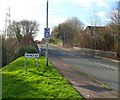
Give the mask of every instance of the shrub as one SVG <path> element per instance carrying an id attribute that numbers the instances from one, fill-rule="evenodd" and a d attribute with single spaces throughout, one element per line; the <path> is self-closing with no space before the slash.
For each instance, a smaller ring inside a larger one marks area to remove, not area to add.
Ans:
<path id="1" fill-rule="evenodd" d="M 49 39 L 49 43 L 54 43 L 56 41 L 53 39 Z"/>
<path id="2" fill-rule="evenodd" d="M 20 47 L 15 50 L 16 58 L 19 57 L 24 56 L 25 52 L 33 53 L 37 53 L 38 51 L 39 50 L 32 46 L 22 46 Z"/>

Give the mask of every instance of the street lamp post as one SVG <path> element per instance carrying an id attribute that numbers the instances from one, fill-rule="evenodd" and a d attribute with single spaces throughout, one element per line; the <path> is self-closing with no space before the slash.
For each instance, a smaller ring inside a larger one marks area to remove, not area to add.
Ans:
<path id="1" fill-rule="evenodd" d="M 48 66 L 48 38 L 46 38 L 46 66 Z M 47 4 L 46 13 L 46 28 L 48 28 L 48 0 L 47 0 Z"/>

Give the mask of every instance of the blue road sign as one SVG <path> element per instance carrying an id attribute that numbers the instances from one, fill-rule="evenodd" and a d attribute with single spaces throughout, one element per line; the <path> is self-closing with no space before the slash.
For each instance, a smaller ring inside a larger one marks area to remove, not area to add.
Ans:
<path id="1" fill-rule="evenodd" d="M 44 37 L 46 38 L 50 38 L 50 28 L 44 28 Z"/>

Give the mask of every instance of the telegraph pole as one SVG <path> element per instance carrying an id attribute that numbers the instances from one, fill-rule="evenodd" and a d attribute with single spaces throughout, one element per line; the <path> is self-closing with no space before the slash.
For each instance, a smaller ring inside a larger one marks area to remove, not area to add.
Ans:
<path id="1" fill-rule="evenodd" d="M 48 38 L 46 38 L 46 66 L 48 66 Z M 47 4 L 46 13 L 46 28 L 48 28 L 48 0 L 47 0 Z"/>

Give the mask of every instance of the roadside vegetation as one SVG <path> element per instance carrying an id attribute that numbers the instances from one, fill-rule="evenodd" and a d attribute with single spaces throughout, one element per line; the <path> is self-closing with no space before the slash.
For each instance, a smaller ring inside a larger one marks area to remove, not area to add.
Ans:
<path id="1" fill-rule="evenodd" d="M 24 55 L 23 54 L 22 52 L 33 51 L 31 50 L 35 51 L 35 47 L 37 50 L 38 46 L 37 48 L 37 44 L 34 40 L 35 37 L 38 31 L 39 24 L 35 21 L 26 20 L 23 20 L 19 21 L 13 21 L 10 23 L 9 24 L 9 25 L 3 33 L 1 36 L 0 34 L 0 36 L 2 39 L 2 66 L 4 66 L 8 64 L 17 58 Z"/>
<path id="2" fill-rule="evenodd" d="M 3 99 L 8 98 L 38 98 L 36 99 L 43 98 L 53 98 L 72 99 L 70 100 L 75 99 L 82 100 L 82 95 L 81 97 L 72 86 L 67 81 L 53 66 L 49 61 L 49 67 L 46 67 L 45 64 L 45 59 L 44 57 L 40 57 L 39 62 L 39 66 L 38 70 L 36 70 L 35 63 L 36 59 L 34 58 L 29 58 L 28 61 L 27 67 L 27 71 L 24 71 L 24 64 L 25 58 L 23 57 L 21 57 L 19 58 L 2 68 L 2 82 L 3 80 L 2 93 Z"/>

